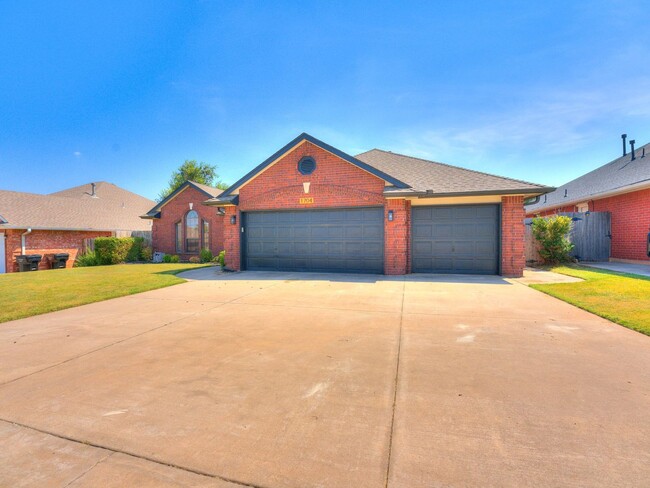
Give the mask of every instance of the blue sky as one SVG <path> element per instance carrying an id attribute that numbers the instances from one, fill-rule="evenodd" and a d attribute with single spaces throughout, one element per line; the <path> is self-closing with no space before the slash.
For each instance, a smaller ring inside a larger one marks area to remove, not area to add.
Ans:
<path id="1" fill-rule="evenodd" d="M 1 2 L 0 7 L 0 189 L 45 193 L 84 183 L 106 180 L 153 199 L 165 185 L 172 171 L 188 158 L 216 164 L 222 179 L 231 183 L 304 130 L 352 155 L 376 147 L 545 184 L 559 185 L 620 155 L 620 134 L 625 131 L 640 145 L 650 141 L 650 46 L 646 1 L 446 2 L 304 2 L 135 1 L 123 2 Z"/>

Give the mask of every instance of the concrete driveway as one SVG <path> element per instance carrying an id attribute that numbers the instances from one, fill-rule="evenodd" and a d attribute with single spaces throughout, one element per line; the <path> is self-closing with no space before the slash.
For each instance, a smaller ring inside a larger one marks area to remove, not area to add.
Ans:
<path id="1" fill-rule="evenodd" d="M 510 280 L 493 277 L 424 276 L 392 277 L 265 273 L 216 274 L 213 268 L 189 274 L 194 280 L 181 285 L 0 325 L 0 486 L 151 486 L 282 487 L 647 486 L 650 474 L 650 338 L 611 323 Z"/>

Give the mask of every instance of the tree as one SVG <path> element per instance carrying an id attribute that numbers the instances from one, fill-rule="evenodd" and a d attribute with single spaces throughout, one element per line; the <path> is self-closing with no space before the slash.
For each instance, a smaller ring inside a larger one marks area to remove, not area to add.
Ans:
<path id="1" fill-rule="evenodd" d="M 574 246 L 570 241 L 568 236 L 572 228 L 573 223 L 570 217 L 557 215 L 549 218 L 536 217 L 532 221 L 532 229 L 533 235 L 539 244 L 539 253 L 545 263 L 550 264 L 554 264 L 571 261 L 570 253 Z"/>
<path id="2" fill-rule="evenodd" d="M 159 194 L 159 201 L 161 201 L 172 193 L 181 186 L 184 182 L 188 180 L 225 190 L 229 185 L 219 180 L 215 165 L 211 165 L 204 162 L 199 163 L 195 160 L 186 160 L 177 170 L 173 172 L 171 177 L 168 183 L 168 187 Z"/>

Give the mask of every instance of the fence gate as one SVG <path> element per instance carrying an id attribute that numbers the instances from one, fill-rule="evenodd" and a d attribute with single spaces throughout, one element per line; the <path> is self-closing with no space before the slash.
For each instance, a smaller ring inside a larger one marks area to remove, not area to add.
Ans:
<path id="1" fill-rule="evenodd" d="M 580 261 L 608 261 L 611 253 L 611 214 L 607 212 L 572 212 L 558 214 L 571 217 L 573 222 L 570 239 L 574 246 L 571 255 Z M 525 219 L 526 227 L 526 243 L 525 248 L 527 261 L 540 261 L 537 249 L 537 244 L 532 234 L 532 218 Z"/>

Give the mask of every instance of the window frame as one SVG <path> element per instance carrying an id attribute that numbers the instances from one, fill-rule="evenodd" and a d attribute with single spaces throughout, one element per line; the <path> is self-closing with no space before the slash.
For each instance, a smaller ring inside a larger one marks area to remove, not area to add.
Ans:
<path id="1" fill-rule="evenodd" d="M 183 253 L 183 245 L 184 241 L 183 234 L 183 219 L 182 219 L 174 223 L 175 243 L 175 249 L 176 253 Z"/>
<path id="2" fill-rule="evenodd" d="M 197 211 L 192 209 L 187 212 L 184 219 L 184 240 L 185 252 L 188 254 L 199 254 L 201 245 L 201 234 L 200 217 Z M 192 219 L 196 221 L 196 226 L 191 228 L 189 226 L 189 218 L 192 213 Z M 189 244 L 190 240 L 195 241 L 196 249 L 194 249 L 194 245 L 190 246 Z M 195 232 L 196 230 L 196 237 L 188 237 Z"/>
<path id="3" fill-rule="evenodd" d="M 206 249 L 210 250 L 211 241 L 210 230 L 211 225 L 209 221 L 205 219 L 201 219 L 201 242 L 202 246 L 201 249 Z M 206 225 L 207 227 L 207 233 L 206 230 Z"/>

